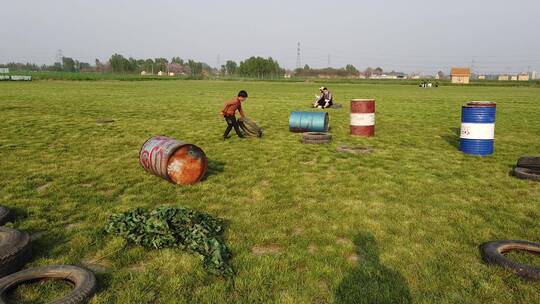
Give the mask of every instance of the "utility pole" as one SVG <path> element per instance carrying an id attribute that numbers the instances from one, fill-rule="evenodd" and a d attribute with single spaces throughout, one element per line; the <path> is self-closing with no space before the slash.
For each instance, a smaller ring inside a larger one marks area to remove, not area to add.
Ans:
<path id="1" fill-rule="evenodd" d="M 299 70 L 302 66 L 301 65 L 301 55 L 300 42 L 298 42 L 297 47 L 297 55 L 296 66 Z"/>
<path id="2" fill-rule="evenodd" d="M 327 67 L 330 68 L 331 66 L 331 54 L 328 54 L 327 63 Z"/>
<path id="3" fill-rule="evenodd" d="M 58 49 L 57 52 L 56 56 L 57 62 L 59 62 L 61 65 L 62 63 L 63 54 L 61 49 Z"/>

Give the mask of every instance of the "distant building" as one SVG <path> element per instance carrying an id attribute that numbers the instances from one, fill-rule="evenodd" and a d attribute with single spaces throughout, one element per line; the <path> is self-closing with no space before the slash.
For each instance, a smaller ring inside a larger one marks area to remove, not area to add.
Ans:
<path id="1" fill-rule="evenodd" d="M 290 79 L 292 76 L 292 74 L 290 73 L 285 73 L 284 76 L 285 79 Z"/>
<path id="2" fill-rule="evenodd" d="M 536 80 L 540 78 L 539 77 L 540 75 L 535 71 L 534 70 L 531 74 L 531 78 L 532 80 Z"/>
<path id="3" fill-rule="evenodd" d="M 146 71 L 142 71 L 140 74 L 143 76 L 147 74 L 147 72 Z"/>
<path id="4" fill-rule="evenodd" d="M 176 76 L 175 75 L 175 73 L 173 72 L 169 72 L 169 74 L 168 75 L 172 77 Z"/>
<path id="5" fill-rule="evenodd" d="M 9 72 L 9 68 L 0 68 L 0 74 L 8 74 Z"/>
<path id="6" fill-rule="evenodd" d="M 451 71 L 451 82 L 455 84 L 468 84 L 470 81 L 470 74 L 471 76 L 470 68 L 452 68 Z"/>
<path id="7" fill-rule="evenodd" d="M 516 75 L 512 75 L 510 79 L 512 81 L 517 81 L 518 80 L 518 76 Z"/>
<path id="8" fill-rule="evenodd" d="M 159 71 L 157 75 L 159 76 L 163 76 L 167 74 L 166 73 L 161 71 Z"/>
<path id="9" fill-rule="evenodd" d="M 499 80 L 497 81 L 509 81 L 509 76 L 507 75 L 499 75 L 497 79 Z"/>
<path id="10" fill-rule="evenodd" d="M 484 75 L 478 75 L 478 80 L 485 80 L 486 78 L 486 76 Z"/>
<path id="11" fill-rule="evenodd" d="M 529 81 L 529 79 L 530 79 L 528 74 L 519 74 L 517 77 L 519 78 L 516 80 L 521 81 Z"/>

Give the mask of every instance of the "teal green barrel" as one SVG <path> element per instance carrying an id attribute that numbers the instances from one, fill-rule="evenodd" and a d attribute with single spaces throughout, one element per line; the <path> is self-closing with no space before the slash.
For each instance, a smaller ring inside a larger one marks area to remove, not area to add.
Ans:
<path id="1" fill-rule="evenodd" d="M 327 132 L 329 124 L 329 116 L 327 112 L 292 112 L 290 116 L 289 123 L 289 127 L 291 132 Z"/>

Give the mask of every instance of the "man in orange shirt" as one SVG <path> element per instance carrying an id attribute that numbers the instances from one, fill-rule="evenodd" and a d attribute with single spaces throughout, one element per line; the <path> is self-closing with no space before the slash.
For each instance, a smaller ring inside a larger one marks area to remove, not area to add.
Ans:
<path id="1" fill-rule="evenodd" d="M 239 112 L 241 117 L 244 119 L 245 115 L 242 109 L 241 103 L 245 101 L 249 97 L 246 91 L 243 90 L 239 92 L 237 97 L 229 101 L 225 102 L 224 107 L 221 113 L 228 125 L 225 131 L 223 136 L 223 140 L 229 139 L 229 134 L 232 128 L 234 127 L 236 134 L 241 138 L 245 138 L 244 134 L 240 131 L 238 123 L 235 116 L 237 109 Z"/>

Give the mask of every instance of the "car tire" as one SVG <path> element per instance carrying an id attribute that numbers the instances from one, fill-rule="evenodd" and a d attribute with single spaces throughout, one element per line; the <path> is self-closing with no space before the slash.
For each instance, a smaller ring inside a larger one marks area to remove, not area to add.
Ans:
<path id="1" fill-rule="evenodd" d="M 517 167 L 512 170 L 513 175 L 521 179 L 533 180 L 534 181 L 540 181 L 540 170 L 537 170 L 526 168 Z"/>
<path id="2" fill-rule="evenodd" d="M 75 286 L 67 295 L 60 299 L 54 301 L 52 304 L 73 304 L 86 303 L 94 295 L 97 285 L 95 275 L 91 272 L 85 269 L 78 267 L 66 265 L 57 265 L 53 266 L 48 266 L 20 271 L 0 279 L 0 304 L 6 303 L 6 293 L 17 286 L 26 283 L 33 281 L 47 279 L 56 279 L 68 281 Z"/>
<path id="3" fill-rule="evenodd" d="M 540 171 L 540 156 L 523 156 L 518 159 L 517 163 L 517 167 L 532 169 Z"/>
<path id="4" fill-rule="evenodd" d="M 30 260 L 31 256 L 30 238 L 28 234 L 8 227 L 0 227 L 0 277 L 8 275 L 19 270 Z"/>
<path id="5" fill-rule="evenodd" d="M 536 254 L 540 254 L 540 244 L 526 241 L 505 240 L 503 241 L 493 241 L 484 243 L 480 247 L 480 252 L 483 260 L 487 263 L 501 266 L 506 269 L 516 272 L 520 276 L 527 279 L 538 281 L 540 280 L 540 268 L 515 262 L 507 258 L 503 254 L 506 252 L 514 250 L 521 250 Z"/>
<path id="6" fill-rule="evenodd" d="M 5 225 L 10 219 L 10 211 L 8 208 L 1 206 L 0 207 L 0 226 Z"/>
<path id="7" fill-rule="evenodd" d="M 328 133 L 322 132 L 304 132 L 306 133 L 302 133 L 302 139 L 309 140 L 330 140 L 332 139 L 332 135 Z"/>

